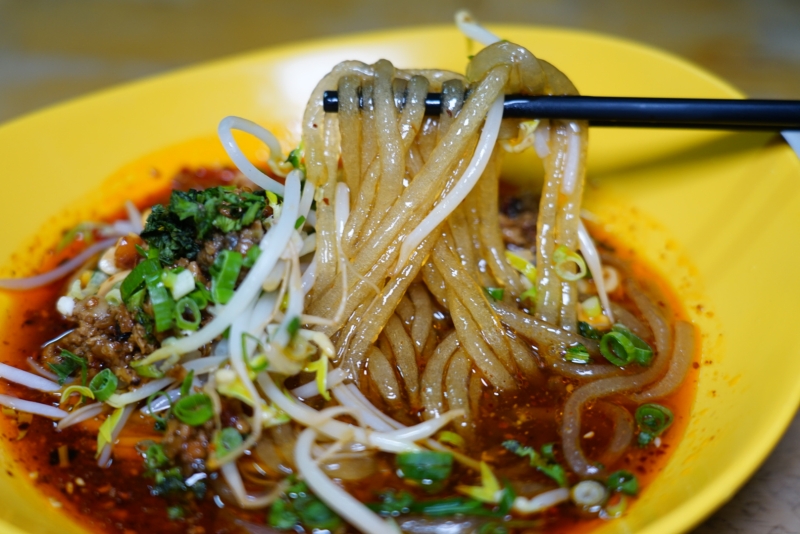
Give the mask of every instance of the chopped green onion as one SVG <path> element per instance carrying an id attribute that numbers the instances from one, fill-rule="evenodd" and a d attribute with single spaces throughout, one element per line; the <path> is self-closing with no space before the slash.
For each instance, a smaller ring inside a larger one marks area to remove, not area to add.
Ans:
<path id="1" fill-rule="evenodd" d="M 463 448 L 465 445 L 465 440 L 458 434 L 454 432 L 448 431 L 441 431 L 438 436 L 438 441 L 442 443 L 449 443 L 453 445 L 458 448 Z"/>
<path id="2" fill-rule="evenodd" d="M 298 515 L 291 509 L 291 505 L 282 499 L 277 499 L 272 505 L 268 517 L 268 521 L 269 525 L 279 530 L 290 530 L 294 528 L 299 521 Z"/>
<path id="3" fill-rule="evenodd" d="M 118 408 L 108 417 L 105 420 L 100 427 L 97 439 L 97 450 L 96 455 L 99 456 L 106 444 L 111 444 L 112 438 L 112 434 L 117 425 L 119 424 L 124 408 Z"/>
<path id="4" fill-rule="evenodd" d="M 303 215 L 299 216 L 295 223 L 295 229 L 300 229 L 303 225 L 305 223 L 306 219 Z"/>
<path id="5" fill-rule="evenodd" d="M 149 364 L 151 365 L 141 366 L 132 365 L 137 374 L 143 377 L 148 378 L 164 378 L 164 372 L 159 369 L 155 364 Z"/>
<path id="6" fill-rule="evenodd" d="M 504 293 L 504 288 L 490 287 L 486 287 L 484 290 L 488 296 L 494 300 L 499 301 L 503 299 Z"/>
<path id="7" fill-rule="evenodd" d="M 215 444 L 217 458 L 222 458 L 241 445 L 243 441 L 241 434 L 234 428 L 230 427 L 226 427 L 216 434 L 214 442 Z"/>
<path id="8" fill-rule="evenodd" d="M 156 260 L 152 259 L 147 259 L 138 264 L 134 268 L 126 277 L 123 281 L 120 287 L 121 296 L 123 301 L 128 304 L 133 294 L 144 287 L 146 278 L 159 275 L 161 270 Z"/>
<path id="9" fill-rule="evenodd" d="M 603 519 L 615 519 L 623 516 L 627 508 L 627 500 L 625 496 L 621 494 L 619 502 L 612 505 L 607 505 L 603 513 L 600 514 Z"/>
<path id="10" fill-rule="evenodd" d="M 646 446 L 654 439 L 663 433 L 672 423 L 674 419 L 672 411 L 659 404 L 651 403 L 639 406 L 635 413 L 635 418 L 640 431 L 638 442 L 640 446 Z"/>
<path id="11" fill-rule="evenodd" d="M 506 249 L 505 255 L 508 262 L 512 267 L 521 273 L 531 282 L 535 284 L 537 277 L 537 271 L 535 266 L 520 256 Z"/>
<path id="12" fill-rule="evenodd" d="M 581 344 L 578 344 L 573 346 L 568 347 L 565 355 L 565 359 L 570 362 L 580 364 L 587 364 L 591 362 L 590 356 L 585 346 Z"/>
<path id="13" fill-rule="evenodd" d="M 652 348 L 644 341 L 622 325 L 617 324 L 612 327 L 612 331 L 603 335 L 600 344 L 600 350 L 603 356 L 613 364 L 621 367 L 630 363 L 635 362 L 643 366 L 649 365 L 652 360 L 653 354 Z"/>
<path id="14" fill-rule="evenodd" d="M 481 479 L 481 486 L 468 486 L 460 485 L 456 487 L 456 490 L 478 501 L 488 503 L 494 504 L 498 502 L 501 496 L 501 488 L 499 482 L 489 467 L 485 462 L 480 461 Z"/>
<path id="15" fill-rule="evenodd" d="M 210 398 L 204 394 L 200 393 L 183 397 L 174 404 L 172 412 L 179 420 L 191 426 L 199 426 L 211 419 L 214 414 L 213 404 Z"/>
<path id="16" fill-rule="evenodd" d="M 179 300 L 175 306 L 174 317 L 176 326 L 180 329 L 194 331 L 198 329 L 201 321 L 201 314 L 199 306 L 192 298 L 187 296 Z M 191 316 L 191 320 L 186 318 L 187 314 Z"/>
<path id="17" fill-rule="evenodd" d="M 79 393 L 82 397 L 88 397 L 94 400 L 95 396 L 91 389 L 85 386 L 75 385 L 71 385 L 64 389 L 61 396 L 60 404 L 63 404 L 69 397 L 73 393 Z"/>
<path id="18" fill-rule="evenodd" d="M 578 330 L 580 335 L 589 339 L 600 341 L 603 334 L 598 330 L 586 322 L 580 321 L 578 324 Z"/>
<path id="19" fill-rule="evenodd" d="M 155 426 L 156 430 L 162 431 L 166 430 L 167 422 L 167 417 L 161 417 L 152 409 L 152 401 L 161 396 L 165 397 L 169 406 L 167 414 L 172 410 L 172 400 L 168 394 L 163 391 L 159 391 L 149 396 L 147 400 L 147 407 L 150 415 L 156 422 Z"/>
<path id="20" fill-rule="evenodd" d="M 537 288 L 534 286 L 521 293 L 519 297 L 520 301 L 528 300 L 535 303 L 538 292 Z"/>
<path id="21" fill-rule="evenodd" d="M 321 531 L 335 531 L 342 523 L 341 518 L 323 502 L 311 494 L 306 494 L 306 496 L 294 500 L 294 508 L 299 517 L 301 523 L 314 532 Z"/>
<path id="22" fill-rule="evenodd" d="M 200 310 L 205 309 L 209 303 L 213 301 L 210 291 L 204 286 L 198 282 L 194 291 L 187 296 L 196 302 Z"/>
<path id="23" fill-rule="evenodd" d="M 303 143 L 301 142 L 298 148 L 294 149 L 290 152 L 286 161 L 292 165 L 296 169 L 303 170 L 301 171 L 305 172 L 305 166 L 303 163 L 304 156 L 304 152 Z"/>
<path id="24" fill-rule="evenodd" d="M 194 370 L 191 370 L 186 376 L 183 381 L 181 386 L 180 393 L 181 397 L 187 396 L 190 392 L 193 381 L 194 375 Z"/>
<path id="25" fill-rule="evenodd" d="M 501 445 L 506 449 L 520 457 L 528 457 L 530 465 L 538 470 L 558 483 L 560 487 L 568 487 L 568 482 L 566 472 L 564 468 L 554 460 L 552 453 L 552 444 L 548 444 L 548 454 L 540 454 L 532 447 L 526 446 L 522 446 L 520 442 L 516 440 L 506 440 Z"/>
<path id="26" fill-rule="evenodd" d="M 181 506 L 177 505 L 167 507 L 167 513 L 168 519 L 173 520 L 182 519 L 184 516 L 184 510 Z"/>
<path id="27" fill-rule="evenodd" d="M 104 297 L 105 301 L 111 306 L 118 306 L 122 304 L 121 292 L 119 288 L 114 288 L 108 291 Z"/>
<path id="28" fill-rule="evenodd" d="M 634 496 L 638 493 L 638 479 L 631 473 L 624 470 L 620 470 L 609 475 L 606 485 L 612 491 L 625 493 Z"/>
<path id="29" fill-rule="evenodd" d="M 81 384 L 86 386 L 88 367 L 87 360 L 67 350 L 62 350 L 61 353 L 62 362 L 54 364 L 48 364 L 49 368 L 58 376 L 57 380 L 59 385 L 63 385 L 66 381 L 77 369 L 81 368 Z"/>
<path id="30" fill-rule="evenodd" d="M 94 377 L 89 383 L 89 387 L 93 394 L 93 398 L 96 398 L 99 402 L 104 402 L 116 391 L 118 383 L 118 377 L 109 369 L 104 369 Z"/>
<path id="31" fill-rule="evenodd" d="M 597 296 L 593 296 L 581 302 L 581 306 L 588 317 L 599 317 L 602 313 L 602 309 L 600 301 Z"/>
<path id="32" fill-rule="evenodd" d="M 423 485 L 428 486 L 444 480 L 448 478 L 452 470 L 453 456 L 451 453 L 436 451 L 418 451 L 414 452 L 407 452 L 401 453 L 396 456 L 396 461 L 401 477 L 413 480 L 419 482 Z"/>
<path id="33" fill-rule="evenodd" d="M 151 470 L 162 467 L 168 464 L 169 460 L 164 452 L 163 448 L 160 444 L 152 443 L 145 452 L 145 466 Z"/>
<path id="34" fill-rule="evenodd" d="M 219 304 L 225 304 L 230 300 L 234 293 L 234 289 L 242 266 L 243 258 L 239 252 L 227 250 L 224 250 L 219 253 L 210 269 L 212 280 L 211 293 L 213 301 Z"/>
<path id="35" fill-rule="evenodd" d="M 172 328 L 174 323 L 174 317 L 175 303 L 163 282 L 159 273 L 146 276 L 145 282 L 152 306 L 155 320 L 156 332 L 163 332 Z"/>
<path id="36" fill-rule="evenodd" d="M 180 268 L 175 268 L 168 274 L 172 275 L 163 280 L 165 284 L 171 291 L 173 299 L 177 300 L 183 298 L 194 290 L 196 283 L 192 272 L 188 270 Z"/>
<path id="37" fill-rule="evenodd" d="M 242 263 L 242 266 L 246 268 L 251 268 L 255 264 L 261 253 L 261 250 L 258 245 L 252 245 L 247 251 Z"/>
<path id="38" fill-rule="evenodd" d="M 410 512 L 423 514 L 430 516 L 448 516 L 456 514 L 475 515 L 488 515 L 486 510 L 481 502 L 473 499 L 456 497 L 438 500 L 415 502 L 409 508 Z"/>
<path id="39" fill-rule="evenodd" d="M 541 446 L 541 453 L 543 457 L 550 461 L 555 462 L 557 461 L 555 457 L 554 449 L 555 445 L 554 443 L 547 443 Z"/>
<path id="40" fill-rule="evenodd" d="M 321 396 L 326 400 L 330 400 L 330 395 L 327 389 L 328 355 L 323 354 L 315 361 L 306 364 L 303 371 L 310 372 L 314 372 L 316 376 L 315 377 L 318 390 Z"/>
<path id="41" fill-rule="evenodd" d="M 404 491 L 396 493 L 392 490 L 380 494 L 381 499 L 381 503 L 368 503 L 367 507 L 377 513 L 384 515 L 389 515 L 395 517 L 410 511 L 410 507 L 414 502 L 413 496 L 409 493 Z"/>
<path id="42" fill-rule="evenodd" d="M 513 506 L 514 501 L 516 497 L 516 493 L 511 485 L 508 480 L 504 480 L 504 486 L 501 497 L 499 503 L 499 512 L 504 516 L 508 514 L 511 510 Z"/>
<path id="43" fill-rule="evenodd" d="M 583 258 L 576 252 L 571 250 L 562 244 L 554 252 L 553 258 L 556 274 L 562 279 L 568 281 L 575 281 L 584 277 L 588 271 L 587 267 Z M 569 264 L 574 264 L 577 271 L 574 272 L 568 268 Z"/>

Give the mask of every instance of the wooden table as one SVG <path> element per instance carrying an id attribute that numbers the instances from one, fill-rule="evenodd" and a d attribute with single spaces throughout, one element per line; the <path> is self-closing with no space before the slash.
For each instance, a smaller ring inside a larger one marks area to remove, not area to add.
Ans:
<path id="1" fill-rule="evenodd" d="M 385 0 L 293 0 L 289 2 L 259 0 L 0 0 L 0 122 L 42 107 L 118 83 L 182 66 L 279 43 L 348 32 L 417 24 L 448 23 L 457 9 L 466 7 L 484 21 L 566 26 L 613 34 L 651 44 L 687 58 L 733 83 L 754 98 L 800 98 L 800 2 L 789 0 L 675 0 L 667 2 L 568 0 Z M 696 529 L 694 534 L 745 533 L 800 534 L 800 421 L 799 417 L 764 465 L 729 503 Z"/>

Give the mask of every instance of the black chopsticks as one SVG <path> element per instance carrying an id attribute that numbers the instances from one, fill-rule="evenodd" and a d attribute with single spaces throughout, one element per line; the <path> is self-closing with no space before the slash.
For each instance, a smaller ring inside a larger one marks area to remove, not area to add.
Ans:
<path id="1" fill-rule="evenodd" d="M 506 95 L 504 107 L 504 118 L 554 119 L 588 120 L 591 126 L 620 127 L 714 129 L 725 130 L 800 130 L 800 101 L 778 100 L 694 99 L 572 96 L 540 96 Z M 426 102 L 426 115 L 436 115 L 441 112 L 442 98 L 441 93 L 429 93 Z M 326 91 L 323 96 L 323 107 L 326 112 L 338 112 L 338 91 Z"/>

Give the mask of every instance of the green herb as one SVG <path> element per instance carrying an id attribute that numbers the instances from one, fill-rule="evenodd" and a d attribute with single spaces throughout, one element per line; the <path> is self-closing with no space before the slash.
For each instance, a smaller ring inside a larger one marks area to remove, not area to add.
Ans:
<path id="1" fill-rule="evenodd" d="M 483 503 L 474 499 L 458 497 L 427 501 L 414 502 L 410 507 L 410 512 L 423 514 L 436 517 L 456 514 L 475 515 L 492 515 L 492 512 L 485 508 Z"/>
<path id="2" fill-rule="evenodd" d="M 174 314 L 175 325 L 180 329 L 194 331 L 198 329 L 201 321 L 201 314 L 200 309 L 196 301 L 189 296 L 181 298 L 175 305 Z M 188 314 L 191 318 L 186 318 Z"/>
<path id="3" fill-rule="evenodd" d="M 504 295 L 504 288 L 490 287 L 485 287 L 484 290 L 488 296 L 492 298 L 493 300 L 498 301 L 502 300 Z"/>
<path id="4" fill-rule="evenodd" d="M 306 220 L 305 216 L 301 216 L 303 215 L 299 216 L 295 223 L 295 229 L 301 229 Z"/>
<path id="5" fill-rule="evenodd" d="M 603 334 L 588 323 L 581 321 L 578 324 L 578 330 L 580 335 L 589 339 L 595 340 L 599 341 L 602 337 Z"/>
<path id="6" fill-rule="evenodd" d="M 407 452 L 401 453 L 396 456 L 396 463 L 401 477 L 413 480 L 418 482 L 424 486 L 430 486 L 436 483 L 446 480 L 450 475 L 452 469 L 453 455 L 447 452 L 433 451 L 417 451 L 415 452 Z"/>
<path id="7" fill-rule="evenodd" d="M 165 466 L 169 463 L 169 460 L 164 452 L 163 447 L 159 444 L 154 443 L 149 446 L 145 453 L 145 461 L 144 459 L 145 467 L 149 470 L 155 470 Z"/>
<path id="8" fill-rule="evenodd" d="M 81 383 L 85 386 L 87 381 L 88 365 L 86 359 L 83 358 L 67 350 L 61 350 L 61 363 L 48 364 L 49 368 L 58 376 L 57 380 L 59 385 L 63 385 L 73 374 L 76 370 L 81 369 Z"/>
<path id="9" fill-rule="evenodd" d="M 152 474 L 156 483 L 151 489 L 151 494 L 155 496 L 165 496 L 177 493 L 181 493 L 187 491 L 187 487 L 183 478 L 181 471 L 179 467 L 174 467 L 167 469 L 157 469 Z"/>
<path id="10" fill-rule="evenodd" d="M 507 527 L 501 523 L 494 522 L 490 522 L 482 525 L 478 531 L 478 534 L 508 534 L 509 531 Z"/>
<path id="11" fill-rule="evenodd" d="M 560 487 L 568 487 L 568 482 L 566 472 L 564 468 L 554 460 L 553 449 L 552 444 L 548 444 L 546 455 L 543 448 L 541 455 L 533 447 L 523 446 L 517 440 L 509 440 L 502 443 L 503 447 L 516 455 L 529 458 L 530 465 L 545 475 L 557 482 Z"/>
<path id="12" fill-rule="evenodd" d="M 151 250 L 157 251 L 160 262 L 165 265 L 171 265 L 181 258 L 195 259 L 200 249 L 200 245 L 196 240 L 196 227 L 192 220 L 182 220 L 162 205 L 155 205 L 146 222 L 141 236 L 147 243 Z"/>
<path id="13" fill-rule="evenodd" d="M 291 504 L 281 499 L 274 501 L 271 507 L 268 516 L 268 522 L 270 526 L 280 530 L 293 530 L 299 521 L 299 517 L 293 510 Z"/>
<path id="14" fill-rule="evenodd" d="M 390 490 L 379 495 L 381 499 L 381 503 L 368 503 L 367 506 L 376 513 L 386 516 L 387 515 L 395 517 L 410 511 L 410 507 L 414 502 L 413 496 L 407 492 L 402 492 L 396 493 Z"/>
<path id="15" fill-rule="evenodd" d="M 555 457 L 554 451 L 555 443 L 547 443 L 541 446 L 541 453 L 543 457 L 550 461 L 555 462 L 557 461 Z"/>
<path id="16" fill-rule="evenodd" d="M 180 396 L 183 397 L 187 396 L 190 392 L 194 376 L 194 370 L 191 370 L 186 376 L 183 381 L 181 387 L 180 392 Z"/>
<path id="17" fill-rule="evenodd" d="M 290 152 L 286 161 L 292 165 L 296 169 L 302 170 L 304 173 L 306 170 L 305 166 L 303 163 L 304 153 L 303 144 L 301 143 L 298 147 Z"/>
<path id="18" fill-rule="evenodd" d="M 640 446 L 646 446 L 657 437 L 663 433 L 672 423 L 674 418 L 673 413 L 667 408 L 659 404 L 651 403 L 639 406 L 635 413 L 635 419 L 640 430 L 638 438 L 638 442 Z"/>
<path id="19" fill-rule="evenodd" d="M 137 366 L 133 367 L 137 374 L 143 377 L 148 378 L 164 378 L 164 372 L 159 369 L 155 364 L 151 364 L 144 366 Z"/>
<path id="20" fill-rule="evenodd" d="M 205 309 L 209 303 L 213 301 L 212 295 L 208 289 L 204 286 L 198 282 L 194 291 L 187 296 L 193 300 L 194 300 L 200 310 Z"/>
<path id="21" fill-rule="evenodd" d="M 114 373 L 109 369 L 104 369 L 94 377 L 89 383 L 89 387 L 97 401 L 104 402 L 116 391 L 118 383 L 118 379 Z"/>
<path id="22" fill-rule="evenodd" d="M 600 349 L 601 353 L 609 362 L 620 367 L 635 362 L 642 366 L 648 366 L 652 360 L 653 354 L 652 348 L 643 340 L 634 334 L 624 326 L 616 323 L 612 328 L 612 331 L 605 334 L 602 338 L 600 344 Z"/>
<path id="23" fill-rule="evenodd" d="M 175 520 L 184 518 L 184 509 L 178 505 L 176 505 L 167 507 L 167 515 L 170 520 Z"/>
<path id="24" fill-rule="evenodd" d="M 261 250 L 258 245 L 253 245 L 248 249 L 246 254 L 242 262 L 242 266 L 246 268 L 252 268 L 260 256 Z"/>
<path id="25" fill-rule="evenodd" d="M 216 454 L 217 458 L 222 458 L 238 447 L 243 443 L 243 439 L 240 433 L 234 428 L 230 427 L 226 427 L 216 434 L 214 442 L 216 449 Z"/>
<path id="26" fill-rule="evenodd" d="M 219 253 L 210 269 L 210 273 L 212 277 L 211 295 L 214 302 L 221 304 L 226 304 L 234 294 L 234 290 L 242 265 L 243 259 L 241 254 L 235 251 L 224 250 Z"/>
<path id="27" fill-rule="evenodd" d="M 323 502 L 311 493 L 303 482 L 299 482 L 288 488 L 284 497 L 273 503 L 268 516 L 268 521 L 271 526 L 280 530 L 292 530 L 299 524 L 310 530 L 327 530 L 332 531 L 342 526 L 342 519 Z"/>
<path id="28" fill-rule="evenodd" d="M 155 325 L 156 332 L 163 332 L 172 328 L 175 320 L 175 301 L 173 300 L 169 291 L 164 284 L 160 272 L 156 274 L 148 274 L 145 278 L 145 283 L 154 313 Z"/>
<path id="29" fill-rule="evenodd" d="M 578 344 L 567 348 L 565 356 L 566 360 L 572 363 L 583 364 L 587 364 L 591 362 L 590 356 L 585 346 L 581 344 Z"/>
<path id="30" fill-rule="evenodd" d="M 634 496 L 638 493 L 638 481 L 632 473 L 624 470 L 620 470 L 609 475 L 606 485 L 610 490 L 623 493 Z"/>
<path id="31" fill-rule="evenodd" d="M 183 397 L 174 404 L 172 412 L 179 420 L 191 426 L 197 426 L 201 425 L 212 418 L 214 414 L 213 404 L 210 398 L 204 394 L 200 393 Z"/>
<path id="32" fill-rule="evenodd" d="M 508 480 L 504 480 L 504 486 L 502 491 L 502 495 L 499 502 L 499 513 L 505 516 L 510 512 L 513 506 L 514 501 L 516 498 L 516 494 L 513 488 Z"/>
<path id="33" fill-rule="evenodd" d="M 156 421 L 155 426 L 155 430 L 162 431 L 166 430 L 168 415 L 172 408 L 172 401 L 169 395 L 163 391 L 159 391 L 149 396 L 147 400 L 147 405 L 150 416 Z M 165 397 L 169 405 L 169 409 L 167 411 L 165 417 L 158 416 L 152 407 L 152 401 L 161 396 Z"/>

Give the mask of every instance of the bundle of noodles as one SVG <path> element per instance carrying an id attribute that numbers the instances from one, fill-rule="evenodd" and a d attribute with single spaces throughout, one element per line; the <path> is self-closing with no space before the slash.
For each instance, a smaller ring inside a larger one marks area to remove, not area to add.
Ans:
<path id="1" fill-rule="evenodd" d="M 576 251 L 580 249 L 595 277 L 606 316 L 613 321 L 613 311 L 603 288 L 600 258 L 580 219 L 588 124 L 577 121 L 541 121 L 533 134 L 529 124 L 501 119 L 504 94 L 573 95 L 578 91 L 560 71 L 520 46 L 504 41 L 488 45 L 470 61 L 465 78 L 452 72 L 397 70 L 385 59 L 371 66 L 352 62 L 340 64 L 317 86 L 307 108 L 303 131 L 309 179 L 318 186 L 316 276 L 307 301 L 308 314 L 328 320 L 316 327 L 336 342 L 335 365 L 364 392 L 379 395 L 396 418 L 403 419 L 403 406 L 422 407 L 424 418 L 434 418 L 454 407 L 465 411 L 458 430 L 468 435 L 482 389 L 513 390 L 521 378 L 536 380 L 540 364 L 560 375 L 592 383 L 577 389 L 568 403 L 562 427 L 567 459 L 577 473 L 587 475 L 597 472 L 583 456 L 578 441 L 581 411 L 589 402 L 615 393 L 635 391 L 662 378 L 672 386 L 655 386 L 635 398 L 656 398 L 674 390 L 678 383 L 664 374 L 683 378 L 691 355 L 691 329 L 681 325 L 673 358 L 670 329 L 660 311 L 635 287 L 630 292 L 657 340 L 657 362 L 640 373 L 607 365 L 570 363 L 563 357 L 568 348 L 580 344 L 593 356 L 599 356 L 598 343 L 577 333 L 578 290 L 575 281 L 587 271 Z M 498 188 L 504 148 L 534 144 L 544 161 L 545 177 L 538 216 L 535 255 L 536 277 L 525 276 L 508 261 L 498 222 Z M 348 220 L 336 220 L 336 179 L 348 184 L 350 205 Z M 443 108 L 439 117 L 424 116 L 425 93 L 442 92 Z M 339 95 L 339 117 L 322 113 L 321 93 L 336 89 Z M 431 328 L 434 309 L 447 313 L 454 327 L 449 331 Z M 503 298 L 497 301 L 486 295 L 486 287 L 503 288 Z M 534 316 L 525 314 L 516 303 L 531 299 Z M 630 436 L 630 424 L 620 425 L 616 442 Z M 641 331 L 644 327 L 629 313 L 617 306 Z"/>

